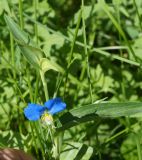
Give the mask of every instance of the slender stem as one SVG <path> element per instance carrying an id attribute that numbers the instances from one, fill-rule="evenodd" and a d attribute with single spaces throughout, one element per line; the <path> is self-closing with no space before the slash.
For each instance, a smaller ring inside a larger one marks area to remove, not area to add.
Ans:
<path id="1" fill-rule="evenodd" d="M 23 96 L 23 94 L 18 85 L 16 80 L 14 80 L 14 86 L 15 84 L 16 91 L 18 94 L 20 98 L 23 102 L 25 104 L 26 104 L 25 100 Z"/>
<path id="2" fill-rule="evenodd" d="M 123 76 L 123 68 L 124 64 L 123 66 L 123 61 L 121 61 L 121 71 L 122 81 L 120 82 L 121 86 L 122 94 L 123 95 L 122 100 L 123 102 L 126 101 L 126 93 L 125 84 L 125 80 Z M 120 24 L 121 21 L 120 20 L 120 14 L 119 9 L 120 7 L 118 3 L 116 2 L 115 8 L 116 12 L 117 19 L 118 21 L 119 26 Z M 131 126 L 130 119 L 131 118 L 127 117 L 125 118 L 126 122 L 128 128 L 131 129 L 130 126 Z M 121 38 L 120 31 L 118 37 L 119 35 L 119 40 L 121 44 L 122 39 Z M 122 51 L 120 48 L 120 52 L 121 58 L 123 55 L 122 56 Z"/>
<path id="3" fill-rule="evenodd" d="M 14 44 L 14 39 L 12 33 L 10 33 L 10 41 L 11 51 L 11 55 L 12 59 L 11 57 L 12 65 L 13 66 L 14 66 L 15 69 L 15 67 L 15 59 Z M 18 106 L 17 111 L 18 117 L 18 121 L 21 121 L 20 109 Z M 12 67 L 13 76 L 14 83 L 16 80 L 16 71 Z M 19 126 L 18 126 L 20 134 L 22 134 L 22 127 L 20 123 Z M 15 86 L 14 89 L 15 87 L 15 92 L 19 93 L 18 92 L 16 85 L 13 86 Z M 18 103 L 18 97 L 16 98 L 17 100 Z"/>
<path id="4" fill-rule="evenodd" d="M 96 142 L 98 150 L 98 152 L 99 160 L 103 159 L 102 158 L 100 150 L 100 144 L 97 131 L 96 129 L 96 135 L 95 133 L 96 138 Z"/>
<path id="5" fill-rule="evenodd" d="M 36 134 L 38 137 L 38 139 L 41 149 L 42 156 L 43 160 L 47 159 L 45 157 L 44 146 L 43 141 L 42 137 L 43 139 L 42 134 L 42 132 L 38 130 L 40 130 L 39 126 L 35 126 L 38 124 L 33 123 Z"/>
<path id="6" fill-rule="evenodd" d="M 47 85 L 44 74 L 41 70 L 40 72 L 41 78 L 44 90 L 46 102 L 49 98 Z"/>
<path id="7" fill-rule="evenodd" d="M 12 33 L 10 33 L 10 41 L 11 51 L 11 55 L 12 59 L 11 57 L 12 64 L 15 68 L 15 58 L 14 45 L 14 39 Z M 12 70 L 14 79 L 16 78 L 16 73 L 14 69 Z"/>
<path id="8" fill-rule="evenodd" d="M 37 15 L 38 11 L 37 6 L 38 8 L 38 0 L 34 0 L 34 9 L 35 21 L 37 20 Z M 38 44 L 38 26 L 36 22 L 34 25 L 36 39 L 36 43 Z"/>
<path id="9" fill-rule="evenodd" d="M 35 103 L 37 98 L 38 92 L 39 78 L 39 72 L 35 72 L 37 73 L 36 76 L 37 74 L 36 79 L 36 84 L 34 97 L 34 101 Z M 37 15 L 38 9 L 37 11 L 38 4 L 38 0 L 34 0 L 34 8 L 35 22 L 37 19 Z M 38 26 L 36 22 L 34 25 L 35 32 L 36 42 L 38 46 Z"/>
<path id="10" fill-rule="evenodd" d="M 136 143 L 137 147 L 138 159 L 138 160 L 142 160 L 142 158 L 141 147 L 139 134 L 135 134 Z"/>
<path id="11" fill-rule="evenodd" d="M 68 62 L 68 67 L 66 68 L 69 68 L 73 55 L 73 51 L 74 49 L 75 43 L 77 36 L 80 24 L 81 20 L 82 10 L 80 10 L 77 24 L 75 31 L 75 32 L 72 43 L 71 44 L 71 49 Z"/>
<path id="12" fill-rule="evenodd" d="M 125 133 L 128 133 L 130 129 L 128 127 L 124 129 L 112 136 L 105 140 L 105 144 L 106 144 L 113 140 L 117 138 Z M 130 126 L 132 130 L 133 129 L 134 129 L 138 127 L 139 125 L 139 123 L 136 123 Z"/>
<path id="13" fill-rule="evenodd" d="M 63 75 L 61 76 L 59 72 L 58 75 L 56 83 L 56 86 L 55 89 L 56 87 L 53 97 L 54 99 L 56 97 L 60 86 L 62 81 L 63 81 Z"/>
<path id="14" fill-rule="evenodd" d="M 38 101 L 37 100 L 38 90 L 39 85 L 39 81 L 40 75 L 39 77 L 39 72 L 37 70 L 36 74 L 37 72 L 36 76 L 37 74 L 36 79 L 35 89 L 34 98 L 34 102 Z"/>
<path id="15" fill-rule="evenodd" d="M 123 38 L 127 45 L 129 49 L 128 51 L 130 51 L 127 53 L 131 52 L 136 62 L 138 61 L 138 60 L 137 56 L 136 56 L 134 51 L 131 45 L 131 44 L 127 38 L 126 35 L 122 29 L 120 25 L 119 26 L 117 22 L 111 13 L 110 12 L 109 8 L 107 4 L 104 0 L 100 0 L 99 2 L 100 2 L 103 8 L 103 9 L 106 13 L 116 28 L 119 32 L 120 34 Z"/>
<path id="16" fill-rule="evenodd" d="M 68 77 L 68 73 L 72 59 L 73 55 L 73 51 L 74 49 L 75 43 L 79 28 L 81 20 L 82 11 L 80 9 L 80 11 L 77 24 L 75 31 L 75 32 L 72 43 L 71 44 L 71 48 L 69 57 L 67 67 L 65 80 L 64 89 L 64 96 L 65 98 L 66 88 Z"/>
<path id="17" fill-rule="evenodd" d="M 30 78 L 29 69 L 27 69 L 27 81 L 29 89 L 30 99 L 33 103 L 34 98 L 33 100 L 33 90 L 31 84 Z"/>
<path id="18" fill-rule="evenodd" d="M 20 26 L 23 31 L 24 26 L 23 15 L 23 5 L 22 0 L 19 0 L 19 8 L 20 22 Z"/>
<path id="19" fill-rule="evenodd" d="M 97 53 L 107 57 L 111 57 L 111 59 L 115 59 L 121 61 L 121 60 L 126 63 L 134 65 L 139 67 L 140 65 L 140 63 L 138 62 L 127 59 L 113 54 L 111 54 L 108 52 L 104 51 L 104 49 L 102 48 L 94 48 L 90 51 L 94 52 L 98 52 Z M 59 33 L 54 30 L 50 28 L 45 26 L 46 25 L 42 25 L 40 22 L 34 21 L 36 20 L 31 19 L 30 15 L 29 17 L 26 13 L 24 13 L 25 17 L 30 21 L 36 23 L 43 28 L 44 28 L 52 33 L 53 33 L 62 37 L 66 40 L 70 42 L 72 41 L 71 39 L 64 35 L 59 34 Z M 76 41 L 75 44 L 77 44 L 79 46 L 84 47 L 84 44 L 78 41 Z M 89 49 L 92 47 L 88 45 L 87 44 L 87 48 Z M 126 49 L 129 50 L 129 47 L 125 47 L 122 49 Z"/>
<path id="20" fill-rule="evenodd" d="M 39 160 L 39 155 L 38 150 L 36 138 L 34 131 L 34 128 L 31 122 L 30 124 L 31 130 L 32 140 L 34 144 L 35 148 L 36 155 Z"/>
<path id="21" fill-rule="evenodd" d="M 91 80 L 90 69 L 89 62 L 89 58 L 87 48 L 86 36 L 86 32 L 85 28 L 86 26 L 85 25 L 84 14 L 84 10 L 83 12 L 84 8 L 84 0 L 82 0 L 82 18 L 83 28 L 83 32 L 84 46 L 85 57 L 87 69 L 87 74 L 89 85 L 89 89 L 91 91 L 89 91 L 92 104 L 93 102 L 92 87 Z"/>
<path id="22" fill-rule="evenodd" d="M 126 101 L 126 97 L 125 84 L 125 80 L 123 76 L 123 68 L 124 64 L 123 66 L 123 61 L 121 61 L 121 73 L 122 79 L 121 84 L 121 88 L 123 96 L 123 99 L 121 100 Z M 117 21 L 118 19 L 118 22 L 119 26 L 121 22 L 120 19 L 120 14 L 119 9 L 120 7 L 118 3 L 117 4 L 117 0 L 115 6 Z M 122 39 L 119 31 L 118 34 L 120 43 L 122 43 Z M 123 56 L 122 49 L 120 49 L 120 54 L 122 58 Z"/>

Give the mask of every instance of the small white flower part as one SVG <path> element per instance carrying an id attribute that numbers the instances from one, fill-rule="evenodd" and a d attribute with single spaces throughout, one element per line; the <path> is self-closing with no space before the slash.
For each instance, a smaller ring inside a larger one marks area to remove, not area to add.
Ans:
<path id="1" fill-rule="evenodd" d="M 41 116 L 41 120 L 44 125 L 53 125 L 53 118 L 51 114 L 50 116 L 50 114 L 46 112 Z"/>

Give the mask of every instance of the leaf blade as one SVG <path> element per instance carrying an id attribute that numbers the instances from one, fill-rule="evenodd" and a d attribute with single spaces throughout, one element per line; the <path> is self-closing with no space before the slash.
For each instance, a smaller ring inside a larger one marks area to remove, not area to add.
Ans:
<path id="1" fill-rule="evenodd" d="M 68 112 L 64 114 L 60 117 L 60 121 L 62 125 L 61 127 L 57 128 L 57 131 L 62 131 L 72 127 L 80 124 L 86 122 L 94 120 L 98 123 L 101 118 L 105 118 L 108 117 L 113 118 L 125 116 L 133 116 L 133 117 L 142 115 L 142 102 L 128 102 L 124 103 L 105 103 L 91 104 L 83 106 L 73 109 Z"/>

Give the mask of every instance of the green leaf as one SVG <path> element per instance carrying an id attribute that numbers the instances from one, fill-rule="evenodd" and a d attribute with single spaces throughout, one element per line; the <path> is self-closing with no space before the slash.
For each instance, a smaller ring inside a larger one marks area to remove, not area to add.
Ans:
<path id="1" fill-rule="evenodd" d="M 39 65 L 40 60 L 42 56 L 42 50 L 39 49 L 31 46 L 29 46 L 25 44 L 20 44 L 18 45 L 22 53 L 26 58 L 30 64 L 31 64 L 35 67 L 39 67 L 37 68 L 41 67 Z"/>
<path id="2" fill-rule="evenodd" d="M 82 107 L 77 108 L 70 111 L 72 115 L 79 117 L 79 118 L 85 116 L 89 114 L 95 113 L 99 115 L 101 117 L 115 117 L 128 116 L 132 116 L 136 115 L 136 114 L 141 112 L 142 114 L 142 102 L 134 102 L 118 103 L 109 103 L 105 102 L 107 103 L 102 103 L 86 105 Z"/>
<path id="3" fill-rule="evenodd" d="M 57 127 L 57 131 L 61 131 L 67 129 L 76 125 L 78 125 L 81 123 L 93 120 L 97 121 L 102 117 L 114 117 L 131 116 L 135 117 L 136 116 L 141 116 L 142 112 L 142 102 L 128 102 L 126 103 L 105 103 L 91 104 L 76 108 L 71 110 L 60 117 L 60 121 L 62 125 L 62 127 L 58 128 Z"/>
<path id="4" fill-rule="evenodd" d="M 5 11 L 9 13 L 10 15 L 10 9 L 8 3 L 8 1 L 6 0 L 0 0 L 0 15 L 2 15 L 3 11 Z"/>
<path id="5" fill-rule="evenodd" d="M 29 63 L 31 63 L 33 66 L 38 67 L 39 67 L 39 62 L 41 57 L 42 59 L 42 50 L 41 50 L 38 48 L 33 46 L 37 46 L 33 43 L 33 41 L 29 39 L 28 35 L 23 31 L 20 28 L 9 16 L 5 15 L 5 20 L 16 41 L 17 42 L 20 49 L 23 55 L 25 56 Z"/>
<path id="6" fill-rule="evenodd" d="M 137 66 L 141 66 L 139 65 L 141 64 L 135 61 L 130 60 L 114 54 L 111 54 L 108 52 L 98 48 L 94 48 L 93 47 L 92 52 L 95 52 L 104 56 L 109 57 L 113 59 L 116 59 L 123 62 Z M 73 40 L 64 35 L 58 32 L 57 32 L 50 28 L 43 25 L 39 22 L 32 19 L 31 17 L 24 13 L 24 14 L 28 20 L 36 24 L 37 24 L 43 28 L 44 28 L 48 31 L 52 33 L 56 34 L 62 37 L 66 40 L 70 42 Z M 78 41 L 74 42 L 79 46 L 84 47 L 84 44 Z M 88 45 L 87 44 L 87 48 L 89 49 L 92 47 Z M 100 8 L 99 5 L 98 6 L 97 4 L 98 8 Z M 130 47 L 125 47 L 128 48 Z"/>
<path id="7" fill-rule="evenodd" d="M 11 130 L 5 131 L 1 131 L 0 129 L 0 148 L 3 147 L 8 147 L 12 148 L 15 147 L 20 148 L 26 150 L 31 144 L 31 136 L 29 135 L 25 136 L 21 134 L 17 133 L 19 132 L 14 132 Z"/>
<path id="8" fill-rule="evenodd" d="M 41 58 L 40 61 L 41 59 L 40 64 L 40 68 L 42 69 L 43 73 L 44 73 L 50 69 L 52 69 L 58 72 L 61 72 L 63 75 L 65 72 L 64 68 L 63 68 L 55 62 L 49 60 L 45 58 Z M 70 74 L 69 73 L 69 78 L 73 84 L 78 85 L 81 87 L 86 87 L 88 86 L 84 83 L 81 83 L 78 79 Z"/>
<path id="9" fill-rule="evenodd" d="M 116 28 L 119 32 L 120 34 L 124 39 L 125 41 L 126 38 L 124 33 L 121 27 L 112 14 L 111 14 L 108 6 L 104 0 L 100 0 L 99 3 L 99 4 L 108 16 Z"/>
<path id="10" fill-rule="evenodd" d="M 28 42 L 32 45 L 36 45 L 30 40 L 29 42 L 29 39 L 28 34 L 27 34 L 23 31 L 22 31 L 18 25 L 14 22 L 12 18 L 6 15 L 4 15 L 4 18 L 9 29 L 12 33 L 14 36 L 14 38 L 18 40 L 19 41 L 23 42 L 24 43 L 28 43 Z"/>
<path id="11" fill-rule="evenodd" d="M 119 33 L 123 38 L 127 45 L 129 49 L 129 50 L 133 56 L 136 62 L 136 60 L 137 60 L 134 52 L 131 46 L 131 45 L 128 40 L 126 36 L 124 30 L 123 32 L 122 28 L 115 18 L 110 11 L 109 7 L 105 1 L 104 0 L 100 0 L 99 3 L 99 4 L 107 15 L 108 15 L 109 18 L 112 22 L 118 31 Z"/>
<path id="12" fill-rule="evenodd" d="M 90 121 L 95 120 L 96 122 L 100 120 L 100 117 L 96 114 L 95 113 L 89 114 L 87 115 L 86 113 L 86 116 L 79 117 L 75 116 L 70 112 L 68 112 L 66 113 L 59 118 L 59 119 L 61 123 L 61 127 L 60 127 L 56 129 L 57 133 L 56 131 L 57 135 L 60 131 L 63 131 L 69 128 L 73 127 L 82 123 L 84 123 Z"/>
<path id="13" fill-rule="evenodd" d="M 61 157 L 59 157 L 63 160 L 68 160 L 66 159 L 73 160 L 89 160 L 91 156 L 93 153 L 93 148 L 84 144 L 76 142 L 70 142 L 64 147 L 64 151 L 61 153 Z"/>
<path id="14" fill-rule="evenodd" d="M 41 58 L 40 61 L 40 66 L 43 72 L 44 73 L 49 70 L 51 69 L 58 72 L 62 72 L 64 71 L 60 68 L 62 67 L 60 67 L 54 62 L 46 58 Z"/>
<path id="15" fill-rule="evenodd" d="M 138 131 L 138 134 L 133 134 L 135 133 L 128 134 L 128 135 L 121 145 L 120 151 L 123 155 L 125 159 L 133 160 L 137 160 L 138 158 L 137 144 L 137 140 L 138 138 L 140 143 L 142 140 L 141 136 L 142 132 L 140 128 Z M 124 154 L 127 153 L 129 154 Z"/>

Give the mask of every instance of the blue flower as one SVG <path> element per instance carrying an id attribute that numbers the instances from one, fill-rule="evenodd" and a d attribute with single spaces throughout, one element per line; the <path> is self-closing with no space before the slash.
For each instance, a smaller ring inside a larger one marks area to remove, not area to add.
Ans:
<path id="1" fill-rule="evenodd" d="M 41 119 L 39 118 L 45 114 L 46 116 L 47 114 L 47 112 L 50 117 L 55 114 L 62 111 L 66 108 L 66 104 L 63 102 L 62 101 L 60 98 L 53 98 L 55 99 L 51 99 L 46 102 L 45 102 L 43 106 L 38 104 L 30 103 L 28 105 L 24 110 L 24 115 L 25 113 L 26 118 L 32 121 L 37 121 L 35 120 Z"/>

